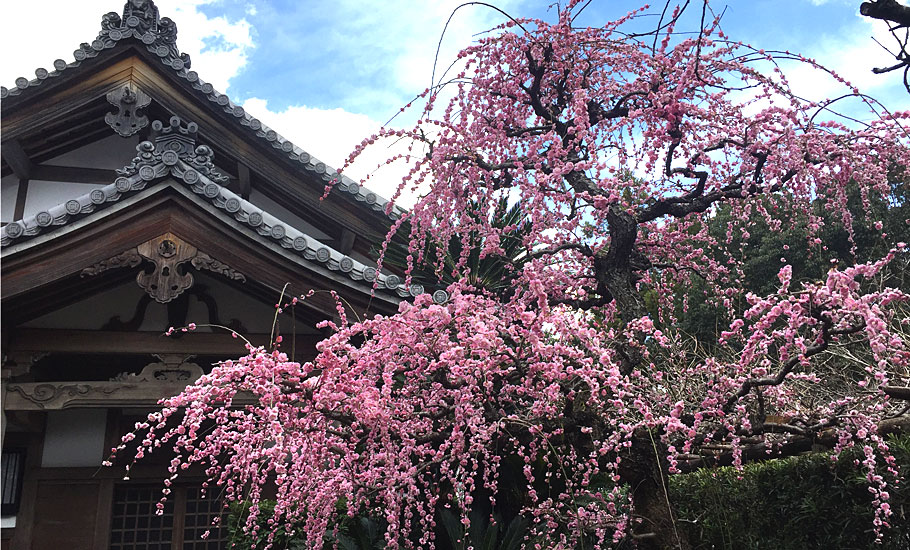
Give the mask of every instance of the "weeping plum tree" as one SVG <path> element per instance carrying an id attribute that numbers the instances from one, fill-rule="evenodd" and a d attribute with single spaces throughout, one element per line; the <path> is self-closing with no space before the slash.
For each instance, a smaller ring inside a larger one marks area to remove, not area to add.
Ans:
<path id="1" fill-rule="evenodd" d="M 140 457 L 161 447 L 174 448 L 169 486 L 183 469 L 198 463 L 228 499 L 250 501 L 249 530 L 284 524 L 319 549 L 346 514 L 381 517 L 388 548 L 432 548 L 438 544 L 440 510 L 449 509 L 467 525 L 475 509 L 496 510 L 506 477 L 521 485 L 514 512 L 530 525 L 523 541 L 529 548 L 579 548 L 627 537 L 643 548 L 688 548 L 666 493 L 668 475 L 725 456 L 735 464 L 803 451 L 820 444 L 836 449 L 859 445 L 875 505 L 875 529 L 883 529 L 891 517 L 887 487 L 896 479 L 883 431 L 908 420 L 898 398 L 908 380 L 907 295 L 882 283 L 882 269 L 908 255 L 901 242 L 877 262 L 834 266 L 820 282 L 793 283 L 791 266 L 781 264 L 776 291 L 764 297 L 744 293 L 738 277 L 741 252 L 728 250 L 760 215 L 773 230 L 791 222 L 777 213 L 796 212 L 808 225 L 808 239 L 787 247 L 813 247 L 824 220 L 816 214 L 820 202 L 850 231 L 858 221 L 877 227 L 871 215 L 856 221 L 845 205 L 848 186 L 858 188 L 863 204 L 890 197 L 894 179 L 910 164 L 909 112 L 890 112 L 843 82 L 847 96 L 871 113 L 871 123 L 835 117 L 833 102 L 811 102 L 792 93 L 778 63 L 784 58 L 808 65 L 831 79 L 837 74 L 795 54 L 766 52 L 730 41 L 704 6 L 698 34 L 677 34 L 683 8 L 669 5 L 653 33 L 632 33 L 639 10 L 599 28 L 578 28 L 573 23 L 583 6 L 570 1 L 554 21 L 511 20 L 459 54 L 459 74 L 424 92 L 413 128 L 382 130 L 351 156 L 387 137 L 411 141 L 410 153 L 391 160 L 412 163 L 399 189 L 416 188 L 423 195 L 395 229 L 409 234 L 413 266 L 430 246 L 445 249 L 456 235 L 474 234 L 481 256 L 510 261 L 500 242 L 516 235 L 516 227 L 494 222 L 500 201 L 521 201 L 524 255 L 514 260 L 513 292 L 488 292 L 461 276 L 447 288 L 451 298 L 442 306 L 421 295 L 394 314 L 349 323 L 343 307 L 312 363 L 296 364 L 278 350 L 251 349 L 248 356 L 221 364 L 137 426 Z M 674 328 L 679 295 L 696 277 L 729 314 L 729 326 L 708 356 Z M 706 222 L 722 206 L 729 219 L 726 239 L 713 236 Z M 461 263 L 434 266 L 462 276 L 472 250 L 465 246 Z M 266 494 L 275 499 L 273 517 L 258 518 L 258 504 Z M 241 392 L 253 404 L 233 406 Z"/>

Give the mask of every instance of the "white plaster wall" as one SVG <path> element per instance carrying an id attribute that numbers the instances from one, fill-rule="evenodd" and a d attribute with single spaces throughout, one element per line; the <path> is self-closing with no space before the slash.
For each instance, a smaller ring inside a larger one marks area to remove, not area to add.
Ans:
<path id="1" fill-rule="evenodd" d="M 37 318 L 23 325 L 28 328 L 61 329 L 98 329 L 112 317 L 119 314 L 121 321 L 128 321 L 132 316 L 136 305 L 144 292 L 133 280 L 112 289 Z M 161 324 L 166 323 L 166 313 Z"/>
<path id="2" fill-rule="evenodd" d="M 18 178 L 14 175 L 10 175 L 0 179 L 0 221 L 5 222 L 14 221 L 13 217 L 18 188 Z"/>
<path id="3" fill-rule="evenodd" d="M 60 467 L 82 467 L 99 466 L 103 458 L 107 409 L 68 409 L 48 412 L 41 466 L 45 468 Z"/>
<path id="4" fill-rule="evenodd" d="M 95 189 L 105 186 L 100 184 L 92 184 L 72 183 L 55 181 L 29 180 L 27 194 L 23 218 L 61 204 L 69 200 L 90 192 Z"/>
<path id="5" fill-rule="evenodd" d="M 118 169 L 129 163 L 136 154 L 136 147 L 140 141 L 138 136 L 124 138 L 116 134 L 71 151 L 49 160 L 43 164 L 58 166 L 65 166 L 106 169 Z"/>
<path id="6" fill-rule="evenodd" d="M 249 201 L 259 207 L 297 229 L 319 240 L 329 239 L 331 237 L 324 233 L 311 224 L 299 217 L 293 214 L 278 203 L 272 200 L 255 190 L 251 190 Z"/>
<path id="7" fill-rule="evenodd" d="M 115 288 L 32 320 L 22 326 L 27 328 L 97 330 L 114 316 L 119 316 L 121 321 L 128 321 L 134 314 L 136 306 L 145 293 L 133 280 Z M 194 271 L 195 284 L 204 285 L 211 296 L 216 300 L 221 321 L 226 324 L 233 318 L 238 319 L 250 333 L 270 333 L 274 311 L 273 304 L 265 304 L 219 281 L 218 277 Z M 168 328 L 167 305 L 151 302 L 148 306 L 140 331 L 164 331 Z M 187 322 L 193 322 L 199 325 L 209 323 L 208 308 L 194 297 L 190 297 Z M 299 334 L 319 333 L 314 327 L 307 327 L 298 323 L 296 329 Z M 214 331 L 207 327 L 199 327 L 198 332 Z"/>

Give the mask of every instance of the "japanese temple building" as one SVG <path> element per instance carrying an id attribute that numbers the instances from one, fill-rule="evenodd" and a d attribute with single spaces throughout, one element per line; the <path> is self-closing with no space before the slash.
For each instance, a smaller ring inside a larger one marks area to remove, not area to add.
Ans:
<path id="1" fill-rule="evenodd" d="M 243 341 L 204 324 L 227 326 L 259 345 L 268 342 L 279 297 L 317 291 L 313 297 L 277 317 L 285 342 L 282 349 L 302 361 L 312 357 L 321 334 L 315 324 L 338 314 L 329 291 L 333 289 L 360 315 L 395 312 L 398 302 L 423 291 L 418 285 L 406 289 L 399 274 L 378 271 L 369 253 L 403 212 L 276 133 L 203 80 L 177 46 L 177 27 L 148 0 L 129 0 L 121 13 L 104 14 L 97 37 L 76 49 L 73 61 L 60 60 L 0 91 L 2 110 L 2 287 L 2 547 L 9 550 L 196 549 L 225 548 L 225 530 L 215 530 L 206 541 L 198 538 L 221 508 L 216 493 L 203 498 L 192 474 L 174 489 L 163 516 L 154 516 L 168 457 L 154 457 L 134 468 L 125 482 L 122 468 L 100 468 L 111 448 L 164 397 L 174 395 L 218 361 L 244 354 Z M 163 332 L 195 322 L 200 329 L 167 337 Z M 324 200 L 326 183 L 341 178 Z"/>

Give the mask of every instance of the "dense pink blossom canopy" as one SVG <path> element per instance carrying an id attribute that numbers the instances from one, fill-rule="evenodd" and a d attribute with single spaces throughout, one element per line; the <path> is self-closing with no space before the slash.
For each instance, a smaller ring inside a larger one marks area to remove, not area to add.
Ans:
<path id="1" fill-rule="evenodd" d="M 837 449 L 860 443 L 876 504 L 876 528 L 889 521 L 888 479 L 875 467 L 890 463 L 878 423 L 895 409 L 882 387 L 908 384 L 907 295 L 879 283 L 886 264 L 907 255 L 903 242 L 879 262 L 832 269 L 823 281 L 793 284 L 791 266 L 781 266 L 779 291 L 768 296 L 742 295 L 737 260 L 724 247 L 747 231 L 756 213 L 779 229 L 779 211 L 800 212 L 810 221 L 810 241 L 788 245 L 812 247 L 822 222 L 812 205 L 822 201 L 851 231 L 854 223 L 847 205 L 848 184 L 858 186 L 863 204 L 890 194 L 889 173 L 910 165 L 909 112 L 886 112 L 844 83 L 846 93 L 878 110 L 873 122 L 846 124 L 829 120 L 829 104 L 806 101 L 792 94 L 773 54 L 732 42 L 710 20 L 703 32 L 680 40 L 673 35 L 676 14 L 657 36 L 636 37 L 623 30 L 636 13 L 598 28 L 574 28 L 574 1 L 553 22 L 514 20 L 460 53 L 459 74 L 422 94 L 424 109 L 413 129 L 385 129 L 362 146 L 390 137 L 410 140 L 410 153 L 389 162 L 409 161 L 411 169 L 398 191 L 414 187 L 423 195 L 396 230 L 409 231 L 412 268 L 428 247 L 473 232 L 484 245 L 480 256 L 496 257 L 516 227 L 498 227 L 490 214 L 501 199 L 522 204 L 525 257 L 516 267 L 515 292 L 500 295 L 460 282 L 449 287 L 450 300 L 440 306 L 423 294 L 397 312 L 349 324 L 342 313 L 311 363 L 297 364 L 278 351 L 256 348 L 240 360 L 223 362 L 136 428 L 143 435 L 137 459 L 161 447 L 174 448 L 170 484 L 188 466 L 199 463 L 228 498 L 253 502 L 248 529 L 260 530 L 257 503 L 273 490 L 277 501 L 273 519 L 302 531 L 310 545 L 319 548 L 342 514 L 382 515 L 389 547 L 433 547 L 437 509 L 450 507 L 466 522 L 478 494 L 495 503 L 505 462 L 519 461 L 526 497 L 520 514 L 530 519 L 532 544 L 572 549 L 585 537 L 621 537 L 629 529 L 629 506 L 641 506 L 622 466 L 638 434 L 645 433 L 666 460 L 668 474 L 708 444 L 730 444 L 737 465 L 755 447 L 771 451 L 791 437 L 833 437 Z M 709 356 L 693 355 L 684 335 L 674 330 L 675 297 L 696 271 L 732 314 L 718 350 Z M 830 347 L 848 344 L 860 350 L 862 368 L 847 378 L 831 370 Z M 726 241 L 711 236 L 706 223 L 722 206 L 731 212 Z M 645 306 L 644 290 L 658 296 L 657 312 Z"/>

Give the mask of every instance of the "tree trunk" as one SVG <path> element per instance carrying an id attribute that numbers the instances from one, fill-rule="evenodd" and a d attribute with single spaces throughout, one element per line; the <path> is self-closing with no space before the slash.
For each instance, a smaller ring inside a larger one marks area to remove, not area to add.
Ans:
<path id="1" fill-rule="evenodd" d="M 646 550 L 690 550 L 691 546 L 684 531 L 677 528 L 668 493 L 668 467 L 659 437 L 650 433 L 645 429 L 639 429 L 633 434 L 630 448 L 621 458 L 618 472 L 623 483 L 630 486 L 633 509 L 633 519 L 640 522 L 632 527 L 632 535 L 638 544 L 638 548 Z"/>

